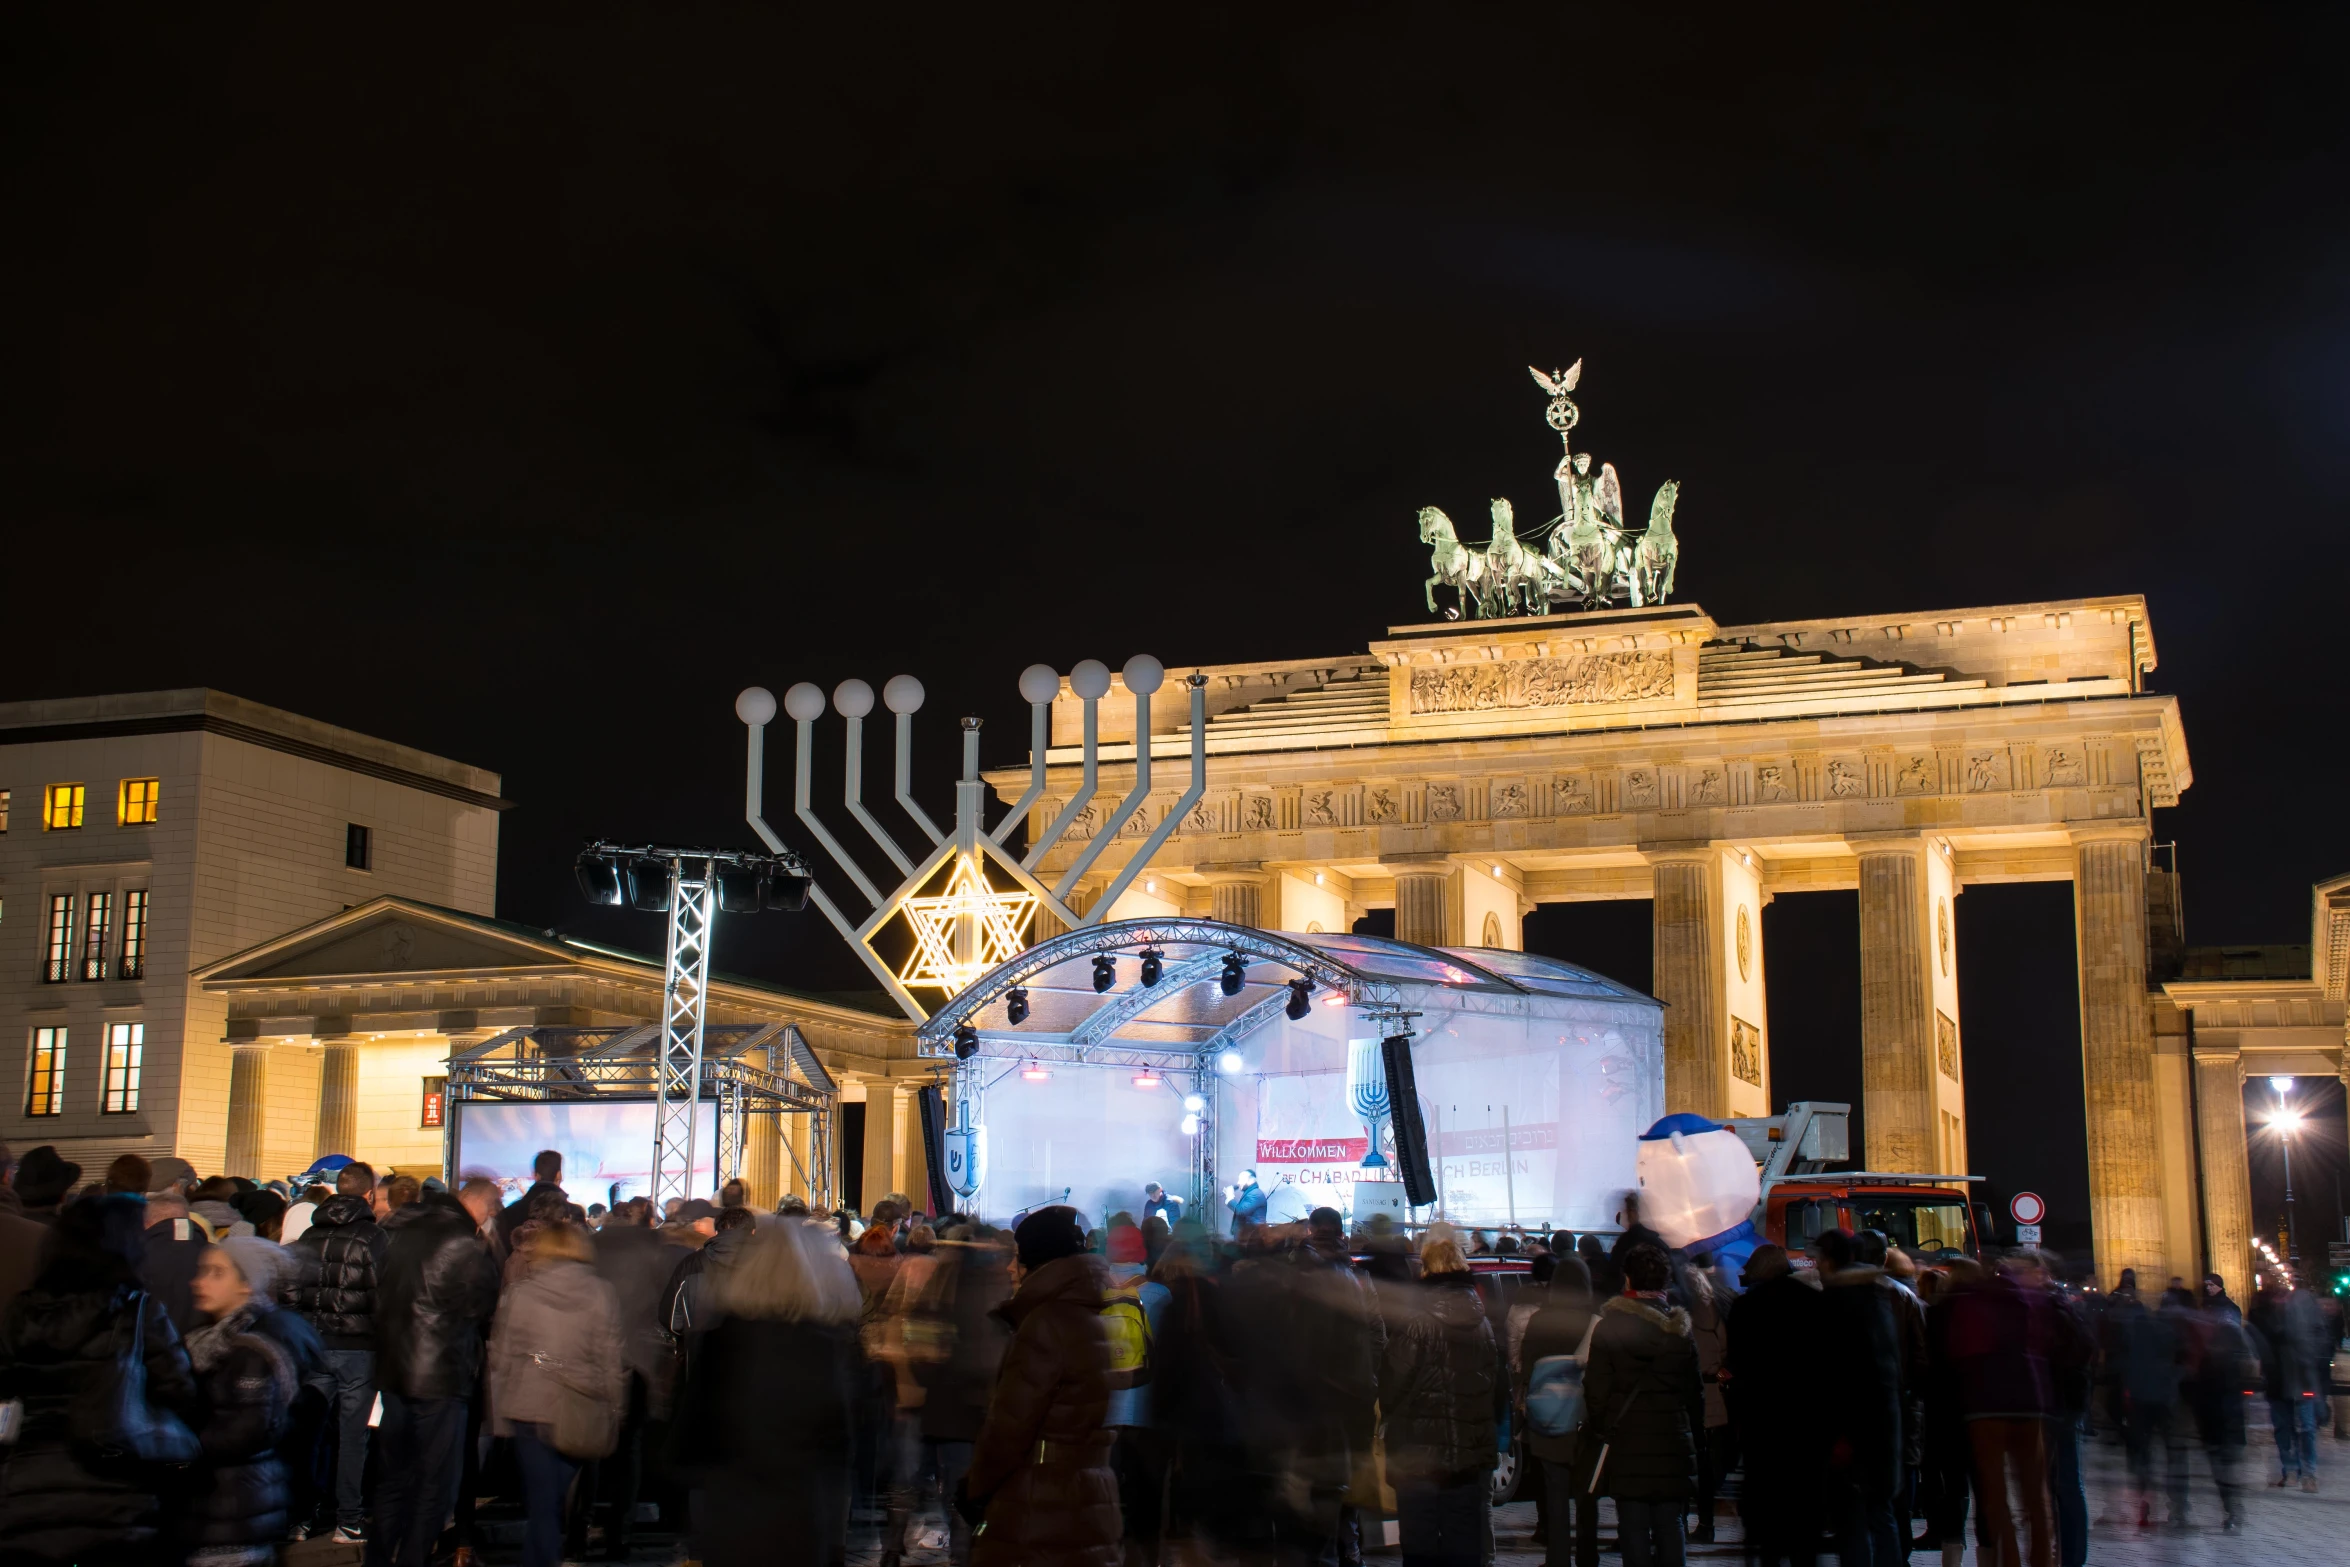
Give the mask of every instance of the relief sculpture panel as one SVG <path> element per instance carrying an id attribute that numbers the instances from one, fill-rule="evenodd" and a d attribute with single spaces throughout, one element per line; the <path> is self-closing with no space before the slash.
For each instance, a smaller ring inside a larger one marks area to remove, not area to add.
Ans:
<path id="1" fill-rule="evenodd" d="M 1410 711 L 1416 715 L 1625 702 L 1669 698 L 1674 692 L 1675 659 L 1667 652 L 1623 652 L 1558 658 L 1541 658 L 1413 671 L 1411 678 Z"/>

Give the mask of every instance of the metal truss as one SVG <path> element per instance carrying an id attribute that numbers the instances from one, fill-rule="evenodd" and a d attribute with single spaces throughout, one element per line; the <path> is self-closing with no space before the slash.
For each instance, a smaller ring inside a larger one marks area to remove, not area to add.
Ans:
<path id="1" fill-rule="evenodd" d="M 672 1197 L 690 1198 L 703 1056 L 709 966 L 715 911 L 716 867 L 709 859 L 672 858 L 673 873 L 666 952 L 662 1032 L 657 1051 L 655 1144 L 651 1178 L 652 1194 L 657 1207 Z"/>

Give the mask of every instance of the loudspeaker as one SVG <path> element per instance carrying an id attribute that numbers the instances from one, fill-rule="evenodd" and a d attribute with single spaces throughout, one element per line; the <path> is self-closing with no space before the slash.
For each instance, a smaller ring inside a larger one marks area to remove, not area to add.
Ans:
<path id="1" fill-rule="evenodd" d="M 928 1084 L 920 1088 L 915 1095 L 924 1152 L 931 1215 L 936 1216 L 955 1211 L 955 1197 L 947 1179 L 943 1098 L 937 1084 Z"/>
<path id="2" fill-rule="evenodd" d="M 1408 1035 L 1393 1035 L 1381 1040 L 1382 1058 L 1398 1164 L 1407 1199 L 1414 1207 L 1435 1203 L 1438 1189 L 1430 1167 L 1425 1127 L 1416 1090 Z"/>

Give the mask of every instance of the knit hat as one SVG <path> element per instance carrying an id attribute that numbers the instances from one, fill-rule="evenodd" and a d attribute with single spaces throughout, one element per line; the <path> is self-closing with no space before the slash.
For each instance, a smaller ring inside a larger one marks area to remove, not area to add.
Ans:
<path id="1" fill-rule="evenodd" d="M 1076 1255 L 1085 1250 L 1085 1237 L 1075 1209 L 1067 1206 L 1055 1205 L 1036 1210 L 1023 1219 L 1013 1232 L 1019 1262 L 1024 1269 L 1033 1270 L 1064 1257 Z"/>
<path id="2" fill-rule="evenodd" d="M 184 1159 L 174 1155 L 165 1155 L 150 1160 L 150 1191 L 156 1191 L 171 1187 L 188 1187 L 195 1184 L 198 1176 L 192 1165 Z"/>
<path id="3" fill-rule="evenodd" d="M 256 1298 L 274 1303 L 279 1285 L 292 1270 L 294 1260 L 281 1246 L 253 1235 L 233 1235 L 216 1242 L 240 1273 Z"/>
<path id="4" fill-rule="evenodd" d="M 59 1203 L 81 1178 L 82 1166 L 59 1155 L 54 1146 L 45 1144 L 34 1147 L 23 1156 L 18 1166 L 13 1184 L 20 1201 L 32 1206 L 43 1206 Z"/>

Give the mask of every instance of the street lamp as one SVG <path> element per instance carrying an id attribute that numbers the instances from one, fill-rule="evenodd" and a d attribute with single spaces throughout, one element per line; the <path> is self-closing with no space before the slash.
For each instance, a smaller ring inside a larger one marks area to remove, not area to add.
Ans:
<path id="1" fill-rule="evenodd" d="M 2295 1217 L 2295 1203 L 2291 1174 L 2291 1150 L 2294 1132 L 2299 1129 L 2302 1119 L 2301 1114 L 2286 1098 L 2293 1082 L 2292 1076 L 2272 1076 L 2269 1083 L 2278 1096 L 2278 1106 L 2269 1119 L 2269 1125 L 2279 1133 L 2283 1154 L 2288 1251 L 2287 1264 L 2297 1278 L 2300 1264 Z"/>

